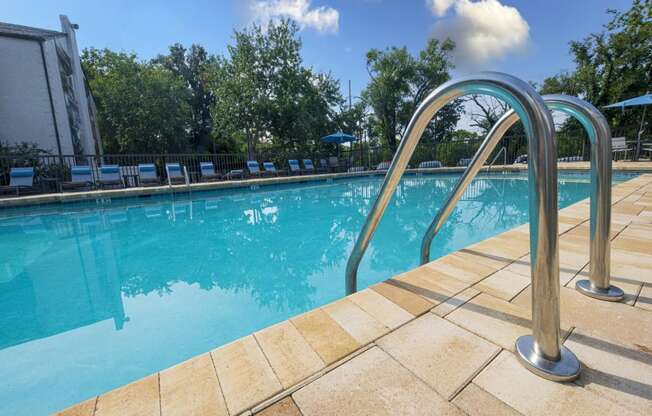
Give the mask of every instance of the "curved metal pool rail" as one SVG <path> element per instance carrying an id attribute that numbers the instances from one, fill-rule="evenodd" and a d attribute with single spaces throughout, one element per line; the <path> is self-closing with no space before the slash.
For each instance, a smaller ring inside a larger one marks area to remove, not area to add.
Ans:
<path id="1" fill-rule="evenodd" d="M 560 111 L 577 119 L 587 132 L 591 146 L 590 228 L 590 279 L 577 281 L 576 287 L 582 293 L 595 298 L 612 301 L 622 300 L 624 294 L 622 290 L 610 284 L 610 247 L 612 162 L 611 157 L 611 135 L 607 120 L 596 108 L 589 103 L 576 97 L 557 94 L 542 97 L 549 109 Z M 421 248 L 421 265 L 429 261 L 431 243 L 466 190 L 472 180 L 483 166 L 492 150 L 502 138 L 506 131 L 520 119 L 515 110 L 510 110 L 498 120 L 481 145 L 476 155 L 460 179 L 451 195 L 435 217 L 423 237 Z"/>
<path id="2" fill-rule="evenodd" d="M 515 111 L 523 122 L 525 132 L 529 142 L 528 151 L 530 242 L 532 285 L 532 315 L 533 335 L 521 337 L 516 341 L 516 349 L 521 362 L 531 371 L 548 379 L 561 380 L 572 380 L 579 375 L 580 363 L 572 352 L 560 344 L 559 279 L 559 267 L 557 207 L 557 162 L 553 120 L 543 100 L 530 85 L 510 75 L 492 72 L 486 72 L 453 80 L 443 84 L 429 94 L 416 110 L 394 156 L 378 195 L 362 228 L 347 263 L 346 272 L 346 293 L 354 293 L 357 288 L 357 271 L 361 260 L 389 202 L 425 129 L 439 109 L 449 102 L 464 95 L 477 94 L 489 95 L 507 102 Z M 484 151 L 490 153 L 493 148 L 485 139 Z M 479 158 L 481 151 L 477 151 L 474 160 Z"/>

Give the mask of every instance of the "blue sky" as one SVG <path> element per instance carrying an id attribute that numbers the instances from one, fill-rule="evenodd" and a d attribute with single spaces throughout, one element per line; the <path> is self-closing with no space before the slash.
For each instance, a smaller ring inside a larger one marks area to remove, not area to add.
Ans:
<path id="1" fill-rule="evenodd" d="M 627 9 L 632 0 L 290 0 L 201 0 L 197 1 L 143 0 L 98 1 L 94 0 L 1 0 L 0 21 L 46 28 L 58 29 L 58 14 L 67 14 L 72 21 L 79 24 L 78 41 L 81 48 L 90 46 L 135 52 L 142 58 L 149 58 L 166 51 L 169 45 L 176 42 L 185 44 L 200 43 L 212 53 L 224 54 L 234 29 L 241 28 L 251 22 L 279 16 L 292 16 L 302 26 L 303 54 L 306 63 L 321 71 L 331 71 L 342 83 L 343 93 L 350 78 L 353 85 L 353 94 L 357 95 L 366 83 L 365 52 L 371 48 L 384 48 L 391 45 L 406 46 L 413 52 L 420 50 L 430 36 L 454 36 L 461 46 L 460 56 L 455 57 L 460 73 L 490 69 L 511 73 L 526 80 L 541 82 L 545 77 L 574 67 L 568 52 L 568 43 L 600 29 L 608 20 L 606 8 Z M 483 39 L 479 44 L 473 40 Z"/>

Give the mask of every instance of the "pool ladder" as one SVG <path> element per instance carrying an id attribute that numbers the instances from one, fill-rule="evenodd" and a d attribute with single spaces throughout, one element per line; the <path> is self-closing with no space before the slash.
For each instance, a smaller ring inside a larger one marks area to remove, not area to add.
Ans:
<path id="1" fill-rule="evenodd" d="M 518 338 L 516 342 L 517 355 L 524 366 L 535 374 L 551 380 L 564 381 L 573 380 L 579 376 L 581 366 L 575 355 L 560 343 L 559 270 L 557 180 L 557 163 L 553 120 L 549 110 L 559 110 L 578 119 L 588 133 L 591 144 L 590 280 L 577 281 L 577 289 L 582 293 L 602 300 L 621 300 L 623 295 L 621 290 L 609 284 L 611 196 L 611 134 L 605 118 L 591 104 L 574 97 L 555 95 L 541 97 L 530 85 L 515 77 L 502 73 L 486 72 L 449 81 L 431 92 L 415 111 L 389 168 L 379 193 L 361 230 L 346 266 L 346 291 L 350 294 L 357 290 L 357 271 L 362 258 L 391 198 L 424 131 L 438 110 L 451 101 L 469 94 L 485 94 L 507 102 L 512 108 L 495 125 L 484 140 L 446 202 L 436 215 L 423 237 L 421 249 L 421 265 L 429 262 L 431 242 L 506 131 L 521 118 L 528 141 L 528 165 L 530 249 L 532 285 L 532 335 Z"/>

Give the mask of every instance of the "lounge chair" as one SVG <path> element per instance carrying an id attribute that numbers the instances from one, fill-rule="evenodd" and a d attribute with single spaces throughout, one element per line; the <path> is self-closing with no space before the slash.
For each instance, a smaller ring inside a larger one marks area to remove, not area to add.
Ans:
<path id="1" fill-rule="evenodd" d="M 200 166 L 201 180 L 204 181 L 217 181 L 222 179 L 221 175 L 215 172 L 214 166 L 212 162 L 200 162 Z"/>
<path id="2" fill-rule="evenodd" d="M 325 159 L 320 159 L 319 163 L 320 165 L 320 169 L 326 172 L 330 172 L 330 168 L 327 160 Z"/>
<path id="3" fill-rule="evenodd" d="M 514 161 L 513 164 L 527 164 L 527 160 L 528 158 L 527 154 L 524 154 L 517 156 Z"/>
<path id="4" fill-rule="evenodd" d="M 186 178 L 181 166 L 179 163 L 166 163 L 166 171 L 169 185 L 178 184 L 185 184 Z"/>
<path id="5" fill-rule="evenodd" d="M 284 174 L 287 174 L 287 171 L 283 170 L 280 170 L 276 169 L 275 164 L 272 162 L 263 162 L 263 166 L 266 172 L 269 172 L 270 175 L 277 176 Z"/>
<path id="6" fill-rule="evenodd" d="M 443 166 L 441 162 L 436 160 L 434 161 L 427 161 L 421 162 L 418 166 L 419 169 L 432 168 L 442 168 Z"/>
<path id="7" fill-rule="evenodd" d="M 244 179 L 245 175 L 244 170 L 242 169 L 233 169 L 228 172 L 225 176 L 226 179 L 234 179 L 236 178 L 240 179 Z"/>
<path id="8" fill-rule="evenodd" d="M 329 157 L 328 161 L 329 169 L 334 172 L 340 171 L 339 158 L 335 156 L 331 156 L 333 157 Z"/>
<path id="9" fill-rule="evenodd" d="M 313 174 L 317 171 L 316 170 L 311 159 L 304 159 L 303 162 L 304 166 L 304 170 L 306 173 Z"/>
<path id="10" fill-rule="evenodd" d="M 470 158 L 461 158 L 463 159 L 459 159 L 458 163 L 457 161 L 457 166 L 460 167 L 465 167 L 469 165 L 472 159 Z"/>
<path id="11" fill-rule="evenodd" d="M 8 186 L 4 186 L 0 187 L 0 192 L 15 192 L 18 196 L 21 190 L 33 190 L 34 171 L 34 167 L 23 167 L 21 168 L 11 168 L 9 176 L 10 176 L 10 182 Z"/>
<path id="12" fill-rule="evenodd" d="M 304 172 L 303 171 L 300 166 L 298 160 L 292 159 L 293 160 L 288 160 L 289 170 L 290 168 L 290 174 L 295 174 L 300 175 Z"/>
<path id="13" fill-rule="evenodd" d="M 138 180 L 139 186 L 151 186 L 160 185 L 160 180 L 157 174 L 156 170 L 156 166 L 153 164 L 138 164 Z"/>
<path id="14" fill-rule="evenodd" d="M 624 155 L 624 159 L 626 159 L 629 151 L 634 149 L 628 145 L 625 137 L 612 137 L 612 155 L 615 161 L 618 154 Z"/>
<path id="15" fill-rule="evenodd" d="M 249 175 L 253 177 L 259 177 L 268 176 L 272 175 L 272 172 L 264 171 L 260 169 L 260 166 L 258 162 L 254 160 L 248 160 L 247 163 L 247 168 L 249 172 Z"/>
<path id="16" fill-rule="evenodd" d="M 380 171 L 387 171 L 389 168 L 391 164 L 391 162 L 389 161 L 385 161 L 380 163 L 376 166 L 375 170 Z"/>
<path id="17" fill-rule="evenodd" d="M 358 173 L 363 172 L 367 169 L 363 166 L 356 166 L 348 169 L 348 172 L 351 173 Z"/>
<path id="18" fill-rule="evenodd" d="M 105 165 L 100 167 L 99 171 L 100 175 L 98 182 L 99 188 L 112 187 L 122 187 L 123 185 L 119 165 Z"/>
<path id="19" fill-rule="evenodd" d="M 94 182 L 90 166 L 73 166 L 71 169 L 71 180 L 62 183 L 62 189 L 79 189 L 90 188 L 94 186 Z"/>

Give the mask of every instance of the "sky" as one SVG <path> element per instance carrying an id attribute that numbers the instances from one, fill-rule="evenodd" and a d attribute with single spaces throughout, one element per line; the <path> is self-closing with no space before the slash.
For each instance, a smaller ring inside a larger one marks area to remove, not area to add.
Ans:
<path id="1" fill-rule="evenodd" d="M 59 29 L 58 15 L 64 14 L 80 26 L 77 37 L 80 48 L 96 47 L 137 53 L 140 58 L 147 59 L 166 52 L 169 45 L 178 42 L 187 45 L 198 43 L 214 54 L 226 54 L 234 30 L 242 29 L 252 22 L 264 23 L 270 19 L 293 18 L 301 29 L 304 62 L 318 71 L 330 72 L 340 80 L 343 94 L 347 94 L 348 80 L 352 83 L 353 96 L 358 96 L 368 81 L 364 55 L 371 48 L 383 49 L 390 46 L 405 46 L 415 54 L 424 47 L 429 37 L 451 38 L 457 42 L 457 52 L 453 57 L 456 68 L 453 75 L 489 70 L 507 72 L 528 81 L 541 82 L 545 77 L 574 68 L 569 51 L 568 41 L 582 39 L 592 32 L 599 31 L 610 18 L 605 12 L 608 8 L 623 10 L 631 6 L 631 0 L 211 0 L 103 0 L 0 0 L 0 21 L 49 29 Z"/>

